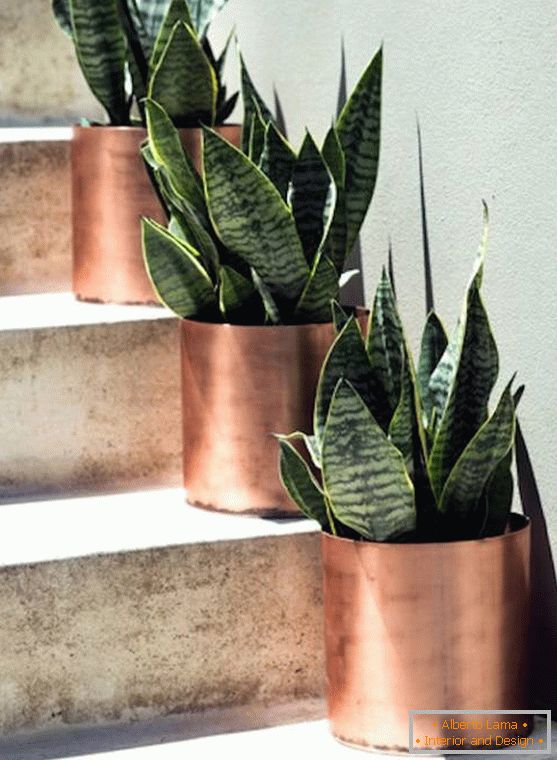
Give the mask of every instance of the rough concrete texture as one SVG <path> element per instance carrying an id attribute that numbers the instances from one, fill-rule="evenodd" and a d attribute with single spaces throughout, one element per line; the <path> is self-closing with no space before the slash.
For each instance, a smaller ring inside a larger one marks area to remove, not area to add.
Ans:
<path id="1" fill-rule="evenodd" d="M 59 726 L 143 720 L 175 713 L 195 713 L 206 708 L 289 702 L 322 696 L 323 666 L 319 545 L 317 533 L 180 546 L 6 568 L 0 571 L 0 731 L 2 735 Z"/>
<path id="2" fill-rule="evenodd" d="M 156 320 L 42 329 L 0 331 L 0 437 L 2 441 L 2 466 L 0 470 L 0 498 L 106 489 L 180 485 L 181 480 L 180 383 L 177 319 Z"/>
<path id="3" fill-rule="evenodd" d="M 70 213 L 69 142 L 48 141 L 0 143 L 0 185 L 2 189 L 2 201 L 0 205 L 0 272 L 0 295 L 71 290 L 71 236 Z"/>
<path id="4" fill-rule="evenodd" d="M 5 1 L 0 4 L 0 72 L 0 123 L 70 123 L 82 116 L 98 119 L 102 117 L 102 112 L 87 86 L 79 69 L 71 42 L 58 27 L 52 15 L 50 0 L 27 0 L 18 3 Z"/>

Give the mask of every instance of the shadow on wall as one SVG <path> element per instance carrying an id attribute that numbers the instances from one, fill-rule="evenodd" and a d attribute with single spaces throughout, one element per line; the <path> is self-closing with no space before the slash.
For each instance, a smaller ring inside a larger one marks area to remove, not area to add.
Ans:
<path id="1" fill-rule="evenodd" d="M 519 424 L 516 436 L 516 462 L 520 495 L 524 512 L 531 520 L 531 537 L 532 541 L 531 562 L 531 620 L 530 665 L 533 707 L 557 711 L 557 581 L 548 532 L 539 492 L 529 453 Z"/>

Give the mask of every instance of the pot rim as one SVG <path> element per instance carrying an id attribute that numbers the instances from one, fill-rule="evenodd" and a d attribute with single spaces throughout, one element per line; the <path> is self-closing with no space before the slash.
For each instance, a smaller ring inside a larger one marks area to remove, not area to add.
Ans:
<path id="1" fill-rule="evenodd" d="M 360 546 L 372 546 L 380 551 L 395 550 L 393 549 L 403 550 L 409 547 L 451 547 L 459 545 L 463 545 L 484 544 L 488 542 L 498 542 L 530 529 L 532 522 L 530 517 L 524 514 L 512 511 L 509 515 L 509 521 L 507 525 L 510 529 L 499 535 L 473 539 L 464 539 L 453 541 L 425 541 L 401 543 L 382 541 L 373 541 L 352 539 L 337 536 L 321 530 L 321 542 L 331 540 L 336 543 L 340 542 Z"/>
<path id="2" fill-rule="evenodd" d="M 76 130 L 81 130 L 100 129 L 107 130 L 136 132 L 140 131 L 146 132 L 146 127 L 139 125 L 123 125 L 101 124 L 90 124 L 86 125 L 78 123 L 72 124 L 72 128 Z M 230 127 L 243 128 L 242 124 L 238 122 L 226 123 L 218 125 L 215 125 L 214 129 L 217 129 L 225 127 Z M 179 127 L 177 131 L 201 130 L 201 127 Z"/>
<path id="3" fill-rule="evenodd" d="M 202 320 L 180 317 L 181 324 L 192 324 L 222 328 L 249 330 L 273 329 L 278 330 L 297 330 L 307 328 L 313 328 L 329 326 L 333 324 L 332 320 L 325 322 L 310 322 L 297 324 L 261 325 L 251 325 L 237 324 L 225 322 L 210 322 Z M 353 308 L 358 318 L 363 317 L 369 317 L 371 310 L 366 307 L 362 306 L 348 307 Z"/>

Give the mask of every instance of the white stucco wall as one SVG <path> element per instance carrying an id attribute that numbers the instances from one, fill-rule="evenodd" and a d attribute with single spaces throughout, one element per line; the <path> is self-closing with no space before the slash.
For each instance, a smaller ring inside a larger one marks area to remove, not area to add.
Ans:
<path id="1" fill-rule="evenodd" d="M 418 112 L 422 125 L 431 246 L 438 312 L 452 325 L 459 307 L 481 229 L 481 197 L 489 201 L 492 217 L 490 250 L 485 281 L 485 295 L 502 356 L 502 377 L 506 379 L 515 369 L 527 387 L 520 413 L 536 468 L 556 550 L 557 546 L 557 511 L 552 502 L 557 483 L 554 453 L 557 448 L 557 307 L 554 301 L 557 283 L 557 7 L 549 0 L 423 0 L 416 2 L 397 0 L 232 0 L 214 24 L 212 36 L 219 47 L 234 24 L 250 69 L 264 96 L 272 102 L 272 85 L 277 84 L 294 142 L 299 143 L 305 123 L 320 138 L 328 126 L 336 104 L 342 35 L 346 43 L 349 88 L 353 85 L 370 56 L 383 40 L 385 48 L 383 147 L 376 195 L 362 235 L 368 300 L 386 254 L 388 236 L 393 242 L 399 298 L 409 332 L 416 342 L 424 312 L 415 119 Z M 80 115 L 99 115 L 76 67 L 71 48 L 50 17 L 49 0 L 4 1 L 0 8 L 0 121 L 13 123 L 68 122 Z M 232 60 L 229 66 L 232 82 L 236 77 Z"/>

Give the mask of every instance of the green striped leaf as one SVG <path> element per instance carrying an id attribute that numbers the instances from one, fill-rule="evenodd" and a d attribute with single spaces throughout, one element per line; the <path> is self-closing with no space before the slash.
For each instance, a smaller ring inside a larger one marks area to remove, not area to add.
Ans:
<path id="1" fill-rule="evenodd" d="M 441 419 L 429 459 L 429 471 L 435 496 L 439 499 L 448 476 L 460 455 L 487 417 L 487 407 L 490 394 L 498 376 L 498 357 L 497 350 L 476 280 L 469 287 L 466 302 L 466 308 L 462 324 L 463 337 L 450 394 Z"/>
<path id="2" fill-rule="evenodd" d="M 338 298 L 339 292 L 339 280 L 337 271 L 330 259 L 324 255 L 320 255 L 316 259 L 313 267 L 295 310 L 296 317 L 305 323 L 316 322 L 321 323 L 330 321 L 330 304 L 332 299 Z"/>
<path id="3" fill-rule="evenodd" d="M 213 131 L 204 129 L 204 174 L 206 198 L 213 224 L 223 243 L 234 253 L 255 269 L 272 293 L 293 300 L 301 293 L 309 272 L 291 213 L 273 184 L 245 155 Z"/>
<path id="4" fill-rule="evenodd" d="M 61 29 L 71 38 L 73 37 L 73 33 L 69 0 L 52 0 L 52 7 L 53 13 Z"/>
<path id="5" fill-rule="evenodd" d="M 478 506 L 487 483 L 499 464 L 508 454 L 512 447 L 515 433 L 515 412 L 509 384 L 502 395 L 496 409 L 490 418 L 484 422 L 469 442 L 452 469 L 446 481 L 439 504 L 440 510 L 454 520 L 462 523 L 477 514 Z"/>
<path id="6" fill-rule="evenodd" d="M 153 157 L 158 164 L 164 168 L 171 186 L 177 196 L 205 214 L 205 203 L 201 181 L 189 157 L 184 150 L 177 130 L 165 110 L 157 103 L 151 99 L 147 99 L 145 103 L 145 109 L 148 133 L 149 145 Z"/>
<path id="7" fill-rule="evenodd" d="M 413 487 L 405 467 L 402 455 L 389 441 L 375 420 L 364 401 L 350 384 L 341 379 L 336 387 L 331 403 L 324 433 L 322 455 L 324 489 L 334 515 L 338 520 L 369 540 L 378 541 L 392 540 L 404 534 L 414 531 L 416 527 L 416 513 Z"/>
<path id="8" fill-rule="evenodd" d="M 239 57 L 240 63 L 241 85 L 241 89 L 244 108 L 244 114 L 242 140 L 242 151 L 247 155 L 249 154 L 252 124 L 258 113 L 264 124 L 275 120 L 273 115 L 257 91 L 249 74 L 242 55 L 240 53 Z"/>
<path id="9" fill-rule="evenodd" d="M 256 270 L 252 267 L 251 270 L 252 279 L 255 287 L 261 298 L 264 307 L 266 324 L 267 323 L 275 325 L 281 324 L 281 318 L 280 311 L 273 297 L 266 284 L 259 275 Z"/>
<path id="10" fill-rule="evenodd" d="M 194 27 L 200 37 L 205 35 L 210 24 L 214 18 L 226 4 L 227 0 L 188 0 L 188 3 Z"/>
<path id="11" fill-rule="evenodd" d="M 392 418 L 389 425 L 388 432 L 388 436 L 391 441 L 403 455 L 406 461 L 411 460 L 413 454 L 415 423 L 414 386 L 412 380 L 412 375 L 408 365 L 409 359 L 407 355 L 403 364 L 401 377 L 402 377 L 400 397 Z"/>
<path id="12" fill-rule="evenodd" d="M 173 28 L 166 46 L 151 77 L 149 88 L 149 97 L 161 105 L 176 126 L 196 126 L 201 122 L 214 124 L 218 84 L 215 73 L 192 28 L 179 21 Z"/>
<path id="13" fill-rule="evenodd" d="M 346 195 L 345 189 L 346 169 L 345 157 L 336 128 L 333 124 L 327 135 L 323 145 L 322 154 L 334 179 L 336 187 L 336 203 L 327 239 L 326 250 L 338 271 L 342 272 L 345 264 L 347 249 Z"/>
<path id="14" fill-rule="evenodd" d="M 321 243 L 333 212 L 336 198 L 336 189 L 331 174 L 310 133 L 306 132 L 304 140 L 292 172 L 291 182 L 288 198 L 295 220 L 297 229 L 304 251 L 307 260 L 311 263 Z"/>
<path id="15" fill-rule="evenodd" d="M 422 335 L 417 376 L 421 399 L 426 420 L 430 421 L 433 404 L 430 394 L 429 384 L 432 375 L 446 350 L 448 341 L 444 327 L 437 315 L 433 311 L 428 314 Z"/>
<path id="16" fill-rule="evenodd" d="M 481 531 L 481 537 L 488 537 L 502 534 L 506 527 L 512 506 L 514 487 L 512 472 L 513 449 L 511 448 L 508 453 L 499 463 L 490 477 L 485 490 L 485 515 L 484 524 Z"/>
<path id="17" fill-rule="evenodd" d="M 160 299 L 168 308 L 181 317 L 201 317 L 212 312 L 218 304 L 210 277 L 199 262 L 199 254 L 186 243 L 175 238 L 163 227 L 152 220 L 142 219 L 142 236 L 144 256 L 147 270 L 152 283 Z"/>
<path id="18" fill-rule="evenodd" d="M 334 325 L 335 331 L 338 334 L 346 324 L 349 318 L 349 316 L 342 306 L 337 301 L 333 299 L 330 304 L 332 319 Z"/>
<path id="19" fill-rule="evenodd" d="M 266 122 L 264 121 L 257 103 L 253 100 L 253 114 L 251 118 L 249 137 L 249 147 L 247 155 L 256 165 L 260 164 L 261 159 L 264 148 L 266 128 Z"/>
<path id="20" fill-rule="evenodd" d="M 148 46 L 149 56 L 153 49 L 162 24 L 169 7 L 171 0 L 135 0 L 136 5 L 143 21 L 143 25 L 148 41 Z"/>
<path id="21" fill-rule="evenodd" d="M 389 420 L 399 402 L 401 386 L 401 377 L 403 357 L 403 347 L 405 343 L 402 326 L 398 312 L 394 295 L 386 270 L 383 268 L 381 279 L 376 291 L 368 334 L 367 347 L 373 373 L 383 390 L 384 396 L 388 403 L 388 414 Z"/>
<path id="22" fill-rule="evenodd" d="M 345 192 L 346 214 L 346 244 L 345 255 L 350 252 L 355 242 L 371 201 L 376 183 L 379 159 L 381 119 L 382 54 L 381 48 L 366 69 L 349 98 L 340 115 L 337 125 L 338 136 L 344 153 L 346 165 Z"/>
<path id="23" fill-rule="evenodd" d="M 261 155 L 260 168 L 266 174 L 277 189 L 283 199 L 286 200 L 288 189 L 292 176 L 294 165 L 296 161 L 296 156 L 289 144 L 283 137 L 272 122 L 268 122 L 265 132 L 263 151 Z"/>
<path id="24" fill-rule="evenodd" d="M 302 457 L 291 444 L 281 437 L 279 441 L 280 451 L 280 479 L 289 495 L 306 517 L 317 521 L 324 530 L 328 530 L 329 524 L 324 497 L 308 466 Z"/>
<path id="25" fill-rule="evenodd" d="M 238 272 L 230 267 L 226 266 L 221 266 L 219 276 L 219 307 L 224 319 L 230 321 L 245 305 L 254 294 L 256 292 L 253 283 Z"/>
<path id="26" fill-rule="evenodd" d="M 207 270 L 214 274 L 218 273 L 219 265 L 219 254 L 214 242 L 210 234 L 205 227 L 205 220 L 186 202 L 182 202 L 179 209 L 174 207 L 173 211 L 173 215 L 184 234 L 187 241 L 200 253 L 204 265 Z"/>
<path id="27" fill-rule="evenodd" d="M 301 441 L 303 442 L 312 462 L 316 468 L 321 469 L 321 455 L 317 443 L 316 437 L 299 431 L 295 431 L 287 435 L 279 435 L 278 438 L 285 441 Z"/>
<path id="28" fill-rule="evenodd" d="M 129 123 L 129 106 L 125 92 L 125 69 L 127 57 L 127 45 L 121 29 L 117 0 L 97 0 L 93 3 L 89 0 L 70 0 L 70 8 L 75 48 L 79 64 L 90 88 L 105 110 L 112 124 L 120 125 Z"/>
<path id="29" fill-rule="evenodd" d="M 329 351 L 322 366 L 315 399 L 313 427 L 319 449 L 321 449 L 326 421 L 332 396 L 339 380 L 343 378 L 349 381 L 357 391 L 374 414 L 380 413 L 384 406 L 381 399 L 377 397 L 369 359 L 359 325 L 354 316 L 351 316 L 336 338 Z M 386 424 L 383 417 L 380 424 Z"/>
<path id="30" fill-rule="evenodd" d="M 174 28 L 178 22 L 182 22 L 191 28 L 193 25 L 186 0 L 171 0 L 160 26 L 152 51 L 150 58 L 150 66 L 153 71 L 156 67 L 168 43 Z"/>

